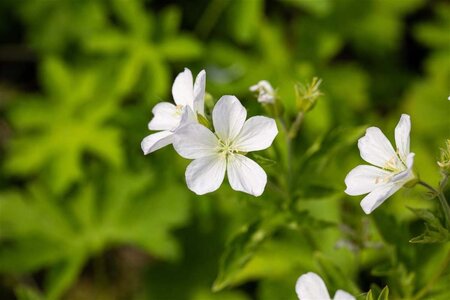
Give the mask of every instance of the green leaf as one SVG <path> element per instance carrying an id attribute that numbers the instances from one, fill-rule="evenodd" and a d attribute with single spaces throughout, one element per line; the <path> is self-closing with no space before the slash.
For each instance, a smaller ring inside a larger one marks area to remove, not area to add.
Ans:
<path id="1" fill-rule="evenodd" d="M 372 290 L 368 290 L 370 291 L 368 292 L 365 299 L 368 300 L 374 300 L 372 292 Z"/>
<path id="2" fill-rule="evenodd" d="M 301 8 L 315 15 L 319 16 L 323 16 L 327 14 L 331 11 L 333 4 L 333 2 L 329 0 L 314 1 L 304 0 L 282 0 L 282 2 Z"/>
<path id="3" fill-rule="evenodd" d="M 78 277 L 81 270 L 85 263 L 86 257 L 82 254 L 73 253 L 67 260 L 53 267 L 46 278 L 46 299 L 53 300 L 60 299 L 61 295 L 69 288 Z"/>
<path id="4" fill-rule="evenodd" d="M 246 226 L 239 231 L 231 240 L 228 244 L 224 253 L 221 258 L 220 262 L 219 273 L 212 287 L 213 291 L 219 291 L 231 284 L 233 278 L 245 265 L 252 257 L 258 248 L 277 228 L 279 224 L 277 222 L 269 224 L 265 224 L 260 220 L 257 221 Z"/>
<path id="5" fill-rule="evenodd" d="M 178 257 L 179 253 L 177 242 L 173 237 L 171 231 L 187 222 L 189 207 L 187 194 L 171 181 L 170 188 L 157 186 L 157 191 L 149 192 L 151 173 L 131 174 L 123 172 L 119 173 L 111 173 L 107 176 L 101 176 L 65 197 L 63 201 L 50 191 L 40 186 L 31 186 L 27 192 L 0 194 L 0 227 L 2 231 L 0 237 L 0 271 L 18 275 L 48 268 L 46 279 L 46 299 L 59 299 L 77 278 L 87 259 L 104 251 L 109 247 L 120 245 L 129 245 L 140 248 L 153 255 L 163 259 L 173 259 Z M 153 195 L 150 199 L 144 195 Z"/>
<path id="6" fill-rule="evenodd" d="M 71 70 L 62 61 L 52 58 L 44 63 L 44 77 L 46 92 L 44 97 L 36 97 L 29 106 L 26 102 L 28 98 L 21 99 L 9 111 L 14 127 L 18 128 L 15 136 L 8 145 L 7 158 L 5 168 L 8 173 L 24 177 L 28 177 L 40 173 L 56 193 L 63 193 L 73 184 L 80 181 L 83 176 L 82 159 L 84 155 L 90 154 L 117 167 L 122 164 L 123 156 L 120 130 L 108 124 L 118 112 L 118 100 L 114 95 L 106 93 L 103 89 L 107 79 L 101 70 L 93 73 L 89 70 Z M 32 122 L 24 121 L 31 115 L 35 115 Z M 22 159 L 27 156 L 27 160 Z"/>
<path id="7" fill-rule="evenodd" d="M 258 154 L 253 153 L 249 153 L 249 157 L 250 157 L 263 167 L 273 167 L 277 165 L 277 163 L 276 161 Z"/>
<path id="8" fill-rule="evenodd" d="M 325 169 L 331 160 L 332 161 L 337 156 L 339 152 L 347 148 L 356 144 L 356 142 L 364 133 L 366 126 L 359 126 L 361 127 L 347 128 L 337 128 L 330 131 L 322 137 L 317 140 L 306 152 L 306 154 L 302 159 L 304 166 L 303 168 L 314 169 L 314 173 L 318 173 Z M 305 172 L 309 177 L 311 177 L 309 173 Z"/>
<path id="9" fill-rule="evenodd" d="M 18 300 L 43 300 L 45 299 L 43 295 L 38 291 L 36 289 L 23 285 L 19 285 L 15 290 L 15 294 Z"/>
<path id="10" fill-rule="evenodd" d="M 213 285 L 213 291 L 219 291 L 233 285 L 240 272 L 254 256 L 262 245 L 273 237 L 277 233 L 283 230 L 299 230 L 305 227 L 320 229 L 326 228 L 334 225 L 328 222 L 314 219 L 306 211 L 300 212 L 292 211 L 294 212 L 280 212 L 267 215 L 245 226 L 237 233 L 233 237 L 228 244 L 220 260 L 219 273 Z"/>
<path id="11" fill-rule="evenodd" d="M 315 256 L 316 260 L 323 272 L 321 273 L 326 274 L 327 282 L 330 282 L 334 286 L 344 290 L 348 291 L 352 294 L 358 294 L 359 290 L 357 287 L 335 262 L 334 262 L 332 258 L 328 257 L 318 252 Z"/>
<path id="12" fill-rule="evenodd" d="M 264 1 L 260 0 L 254 0 L 250 1 L 234 1 L 230 3 L 229 12 L 228 22 L 229 26 L 228 27 L 236 41 L 243 43 L 247 43 L 255 38 L 255 33 L 258 29 L 259 24 L 263 14 L 264 6 Z"/>
<path id="13" fill-rule="evenodd" d="M 197 58 L 202 54 L 203 50 L 202 45 L 192 38 L 188 36 L 177 35 L 177 37 L 171 38 L 164 41 L 158 48 L 162 55 L 171 61 L 184 61 L 193 59 Z"/>
<path id="14" fill-rule="evenodd" d="M 378 297 L 378 300 L 388 300 L 389 298 L 389 290 L 388 286 L 385 286 L 381 292 Z"/>
<path id="15" fill-rule="evenodd" d="M 420 235 L 411 239 L 410 242 L 413 243 L 441 243 L 445 242 L 450 241 L 450 234 L 448 230 L 443 226 L 440 220 L 434 213 L 429 210 L 425 209 L 419 209 L 409 208 L 416 216 L 425 221 L 425 231 Z"/>

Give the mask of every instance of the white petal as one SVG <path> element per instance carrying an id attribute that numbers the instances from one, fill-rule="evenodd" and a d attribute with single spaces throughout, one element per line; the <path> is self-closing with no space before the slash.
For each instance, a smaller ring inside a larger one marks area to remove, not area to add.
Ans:
<path id="1" fill-rule="evenodd" d="M 195 112 L 204 115 L 204 101 L 205 95 L 206 77 L 206 73 L 203 69 L 197 76 L 195 80 L 194 87 L 194 108 Z"/>
<path id="2" fill-rule="evenodd" d="M 195 159 L 203 157 L 212 155 L 217 153 L 218 142 L 216 137 L 209 129 L 202 125 L 198 124 L 190 124 L 180 128 L 176 130 L 175 134 L 175 138 L 173 143 L 174 147 L 178 154 L 185 158 L 190 159 Z"/>
<path id="3" fill-rule="evenodd" d="M 180 116 L 177 112 L 176 106 L 168 102 L 161 102 L 154 106 L 151 112 L 155 115 L 149 123 L 147 127 L 151 130 L 172 130 L 177 127 L 180 121 Z"/>
<path id="4" fill-rule="evenodd" d="M 224 156 L 220 155 L 213 155 L 211 156 L 203 157 L 195 160 L 191 162 L 187 168 L 186 173 L 186 181 L 189 189 L 196 193 L 196 194 L 201 195 L 217 190 L 220 186 L 223 181 L 225 175 L 226 165 L 226 160 Z"/>
<path id="5" fill-rule="evenodd" d="M 144 138 L 141 143 L 141 147 L 145 155 L 153 152 L 172 143 L 173 141 L 173 133 L 169 131 L 162 131 L 150 135 Z"/>
<path id="6" fill-rule="evenodd" d="M 193 107 L 193 101 L 194 97 L 193 92 L 193 79 L 191 71 L 186 68 L 183 72 L 179 73 L 175 79 L 172 88 L 172 93 L 174 100 L 177 105 L 188 105 Z"/>
<path id="7" fill-rule="evenodd" d="M 278 132 L 275 120 L 267 117 L 260 116 L 256 116 L 249 119 L 245 122 L 241 131 L 237 137 L 235 141 L 235 146 L 239 151 L 246 152 L 262 150 L 268 148 L 272 143 Z"/>
<path id="8" fill-rule="evenodd" d="M 370 193 L 362 200 L 360 204 L 365 213 L 369 214 L 384 202 L 388 198 L 402 187 L 402 184 L 390 183 L 379 187 Z"/>
<path id="9" fill-rule="evenodd" d="M 333 299 L 334 300 L 356 300 L 356 298 L 350 294 L 342 290 L 337 290 Z"/>
<path id="10" fill-rule="evenodd" d="M 189 106 L 185 106 L 182 113 L 181 119 L 179 123 L 179 128 L 189 124 L 194 124 L 198 123 L 196 114 L 194 112 Z"/>
<path id="11" fill-rule="evenodd" d="M 370 192 L 379 186 L 386 184 L 385 179 L 392 173 L 373 166 L 365 165 L 359 165 L 349 172 L 345 179 L 345 182 L 347 187 L 345 191 L 348 195 L 360 195 L 365 194 Z"/>
<path id="12" fill-rule="evenodd" d="M 406 165 L 407 169 L 404 171 L 397 174 L 392 178 L 392 182 L 396 182 L 402 184 L 400 183 L 405 183 L 414 178 L 414 174 L 412 169 L 413 165 L 414 159 L 415 154 L 410 152 L 406 158 Z"/>
<path id="13" fill-rule="evenodd" d="M 411 170 L 413 166 L 414 161 L 415 153 L 409 153 L 406 158 L 406 164 L 407 168 Z"/>
<path id="14" fill-rule="evenodd" d="M 402 114 L 402 115 L 398 124 L 395 129 L 395 140 L 397 149 L 401 159 L 405 162 L 408 155 L 410 151 L 410 133 L 411 127 L 410 116 L 406 114 Z"/>
<path id="15" fill-rule="evenodd" d="M 214 126 L 216 133 L 222 140 L 231 141 L 238 135 L 241 130 L 246 118 L 246 110 L 235 96 L 222 96 L 216 104 L 213 110 L 212 117 Z"/>
<path id="16" fill-rule="evenodd" d="M 299 277 L 296 283 L 296 292 L 298 296 L 299 300 L 329 300 L 330 298 L 329 294 L 325 285 L 321 277 L 316 274 L 312 272 L 309 272 Z"/>
<path id="17" fill-rule="evenodd" d="M 396 160 L 399 160 L 390 142 L 378 127 L 371 127 L 366 130 L 365 136 L 359 139 L 358 144 L 359 149 L 361 157 L 366 161 L 372 164 L 384 168 L 387 162 L 392 161 L 396 164 Z"/>
<path id="18" fill-rule="evenodd" d="M 241 191 L 255 196 L 259 196 L 263 193 L 267 180 L 267 176 L 265 172 L 257 163 L 250 159 L 242 155 L 239 154 L 229 155 L 227 163 L 228 180 L 231 186 L 234 190 Z"/>

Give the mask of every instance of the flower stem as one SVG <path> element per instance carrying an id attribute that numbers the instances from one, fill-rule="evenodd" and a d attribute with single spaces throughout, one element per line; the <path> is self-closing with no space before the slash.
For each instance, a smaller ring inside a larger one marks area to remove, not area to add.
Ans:
<path id="1" fill-rule="evenodd" d="M 290 139 L 294 139 L 296 136 L 299 130 L 304 118 L 304 112 L 300 111 L 297 115 L 289 130 L 288 135 L 288 136 Z"/>
<path id="2" fill-rule="evenodd" d="M 430 185 L 425 182 L 421 180 L 417 183 L 423 186 L 429 190 L 433 193 L 435 197 L 437 196 L 440 202 L 443 213 L 444 214 L 445 222 L 446 227 L 449 228 L 450 226 L 450 209 L 449 205 L 441 188 L 438 190 L 434 188 Z"/>

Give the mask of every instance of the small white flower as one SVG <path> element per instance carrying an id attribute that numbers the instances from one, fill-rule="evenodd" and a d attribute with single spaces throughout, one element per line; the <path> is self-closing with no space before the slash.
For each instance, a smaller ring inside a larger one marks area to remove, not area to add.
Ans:
<path id="1" fill-rule="evenodd" d="M 360 138 L 358 142 L 361 157 L 366 161 L 376 166 L 364 165 L 356 166 L 347 176 L 345 180 L 347 188 L 345 191 L 348 195 L 357 195 L 368 194 L 361 202 L 361 206 L 365 213 L 369 214 L 409 181 L 415 178 L 414 174 L 412 170 L 414 158 L 414 153 L 410 153 L 410 133 L 411 125 L 409 115 L 403 114 L 398 124 L 395 129 L 395 139 L 397 150 L 396 152 L 389 141 L 379 128 L 375 127 L 368 128 L 364 137 Z"/>
<path id="2" fill-rule="evenodd" d="M 246 120 L 246 110 L 235 96 L 222 96 L 216 104 L 212 113 L 212 117 L 215 133 L 199 123 L 192 123 L 182 127 L 175 133 L 174 148 L 182 157 L 193 160 L 186 169 L 186 181 L 189 189 L 199 195 L 215 191 L 219 188 L 227 171 L 229 183 L 234 190 L 245 192 L 257 196 L 261 195 L 266 185 L 267 177 L 263 169 L 254 161 L 244 156 L 248 152 L 266 149 L 271 145 L 278 132 L 275 121 L 269 117 L 256 116 Z"/>
<path id="3" fill-rule="evenodd" d="M 309 272 L 299 277 L 296 283 L 296 292 L 298 296 L 299 300 L 331 300 L 331 299 L 326 286 L 322 278 L 315 273 Z M 356 298 L 346 292 L 342 290 L 337 290 L 334 296 L 333 300 L 355 300 Z"/>
<path id="4" fill-rule="evenodd" d="M 183 72 L 179 73 L 175 79 L 172 88 L 172 94 L 176 105 L 168 102 L 163 102 L 156 104 L 152 110 L 154 116 L 148 125 L 148 128 L 159 132 L 151 134 L 144 138 L 141 143 L 141 147 L 145 155 L 151 153 L 173 142 L 173 135 L 175 131 L 180 125 L 183 117 L 187 120 L 196 120 L 196 113 L 204 115 L 204 104 L 205 92 L 206 74 L 203 69 L 197 76 L 194 84 L 191 71 L 186 68 Z"/>
<path id="5" fill-rule="evenodd" d="M 269 82 L 265 80 L 260 80 L 257 84 L 250 87 L 250 91 L 259 93 L 258 94 L 258 102 L 263 103 L 274 103 L 276 98 L 275 91 Z"/>

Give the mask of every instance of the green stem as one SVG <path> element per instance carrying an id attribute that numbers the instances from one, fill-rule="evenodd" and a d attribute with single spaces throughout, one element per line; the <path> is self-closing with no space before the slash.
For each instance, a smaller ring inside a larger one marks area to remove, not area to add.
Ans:
<path id="1" fill-rule="evenodd" d="M 296 136 L 299 130 L 304 118 L 304 114 L 301 110 L 297 115 L 296 118 L 292 124 L 289 131 L 288 135 L 290 139 L 294 139 Z"/>
<path id="2" fill-rule="evenodd" d="M 424 297 L 433 286 L 435 283 L 447 269 L 448 265 L 450 262 L 450 251 L 442 263 L 440 268 L 439 269 L 432 277 L 426 285 L 414 296 L 412 300 L 415 300 L 424 299 Z"/>
<path id="3" fill-rule="evenodd" d="M 289 206 L 291 205 L 293 201 L 292 196 L 293 178 L 293 170 L 292 166 L 293 162 L 292 157 L 292 141 L 286 133 L 287 159 L 287 184 L 288 188 Z"/>
<path id="4" fill-rule="evenodd" d="M 423 186 L 429 190 L 436 196 L 437 196 L 440 202 L 443 214 L 444 214 L 445 222 L 446 227 L 449 228 L 450 224 L 450 208 L 444 194 L 442 190 L 437 190 L 430 185 L 425 182 L 421 181 L 417 183 Z"/>

